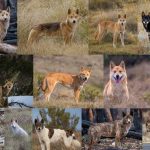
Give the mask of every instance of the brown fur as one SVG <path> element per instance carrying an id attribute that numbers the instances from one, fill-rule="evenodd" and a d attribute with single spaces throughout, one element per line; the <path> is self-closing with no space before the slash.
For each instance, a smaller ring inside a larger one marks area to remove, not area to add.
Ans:
<path id="1" fill-rule="evenodd" d="M 99 138 L 104 137 L 115 137 L 115 146 L 120 146 L 121 144 L 121 142 L 120 142 L 123 137 L 126 136 L 132 124 L 133 118 L 131 115 L 127 114 L 122 120 L 118 120 L 106 123 L 97 123 L 91 126 L 90 127 L 88 131 L 88 134 L 91 140 L 90 147 L 94 144 L 96 144 L 98 142 Z"/>
<path id="2" fill-rule="evenodd" d="M 101 41 L 105 33 L 111 32 L 113 35 L 113 46 L 115 49 L 116 45 L 118 34 L 120 34 L 120 36 L 121 42 L 123 47 L 124 45 L 124 36 L 125 30 L 126 20 L 126 16 L 125 14 L 122 18 L 119 14 L 118 16 L 118 20 L 117 22 L 111 21 L 99 21 L 98 26 L 98 31 L 96 33 L 95 38 L 97 41 Z"/>
<path id="3" fill-rule="evenodd" d="M 65 22 L 61 22 L 49 23 L 41 24 L 34 26 L 31 30 L 29 34 L 28 41 L 28 46 L 30 46 L 34 41 L 38 42 L 38 41 L 41 37 L 46 35 L 49 36 L 62 36 L 64 40 L 65 44 L 73 42 L 72 41 L 72 37 L 73 39 L 76 28 L 79 17 L 79 10 L 74 11 L 70 9 L 68 9 L 68 13 L 67 18 Z"/>
<path id="4" fill-rule="evenodd" d="M 57 83 L 58 83 L 64 86 L 68 86 L 70 87 L 74 90 L 74 94 L 76 102 L 78 103 L 80 95 L 80 92 L 83 87 L 84 84 L 88 79 L 90 77 L 91 71 L 90 69 L 84 68 L 82 67 L 80 72 L 79 75 L 75 75 L 67 73 L 51 73 L 47 74 L 43 81 L 42 88 L 43 92 L 44 90 L 45 99 L 48 101 L 50 97 L 50 96 L 54 89 Z"/>

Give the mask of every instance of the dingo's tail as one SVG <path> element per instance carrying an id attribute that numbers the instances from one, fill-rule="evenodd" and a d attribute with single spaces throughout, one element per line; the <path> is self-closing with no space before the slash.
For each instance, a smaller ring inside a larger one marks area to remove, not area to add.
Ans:
<path id="1" fill-rule="evenodd" d="M 42 84 L 42 90 L 45 91 L 47 87 L 47 78 L 45 77 Z"/>

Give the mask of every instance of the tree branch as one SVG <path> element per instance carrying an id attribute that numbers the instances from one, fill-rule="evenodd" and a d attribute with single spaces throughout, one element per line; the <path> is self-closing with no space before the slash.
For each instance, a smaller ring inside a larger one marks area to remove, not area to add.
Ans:
<path id="1" fill-rule="evenodd" d="M 17 47 L 9 44 L 4 43 L 0 43 L 0 53 L 9 54 L 14 53 L 12 54 L 16 53 Z"/>
<path id="2" fill-rule="evenodd" d="M 32 106 L 29 106 L 23 103 L 17 102 L 12 102 L 8 104 L 8 106 L 12 106 L 16 104 L 20 106 L 22 109 L 23 105 L 24 107 L 33 108 Z"/>

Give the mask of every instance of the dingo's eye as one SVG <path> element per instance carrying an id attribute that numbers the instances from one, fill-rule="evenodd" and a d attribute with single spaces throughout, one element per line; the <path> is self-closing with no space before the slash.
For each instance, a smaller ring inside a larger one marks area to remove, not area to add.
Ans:
<path id="1" fill-rule="evenodd" d="M 116 73 L 116 70 L 114 70 L 114 73 Z"/>
<path id="2" fill-rule="evenodd" d="M 73 16 L 70 17 L 73 18 Z"/>
<path id="3" fill-rule="evenodd" d="M 122 73 L 122 71 L 119 71 L 119 73 Z"/>

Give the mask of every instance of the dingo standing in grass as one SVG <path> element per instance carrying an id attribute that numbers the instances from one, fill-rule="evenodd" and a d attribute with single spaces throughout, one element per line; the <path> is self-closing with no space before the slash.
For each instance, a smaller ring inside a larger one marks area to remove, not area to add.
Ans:
<path id="1" fill-rule="evenodd" d="M 121 102 L 129 100 L 129 94 L 127 84 L 127 75 L 125 67 L 125 65 L 124 61 L 121 61 L 120 65 L 116 66 L 113 62 L 110 62 L 110 77 L 109 81 L 106 85 L 104 89 L 104 92 L 103 92 L 105 104 L 108 105 L 111 103 L 119 103 L 117 102 L 121 103 Z"/>
<path id="2" fill-rule="evenodd" d="M 10 17 L 10 7 L 8 7 L 7 10 L 0 10 L 0 43 L 2 43 L 4 38 L 5 38 L 5 37 L 7 33 L 8 27 L 9 29 Z"/>
<path id="3" fill-rule="evenodd" d="M 45 36 L 43 35 L 53 36 L 57 35 L 61 35 L 64 39 L 65 44 L 73 42 L 72 41 L 73 36 L 74 38 L 74 33 L 75 33 L 79 18 L 80 18 L 79 14 L 79 10 L 78 9 L 74 10 L 68 9 L 68 13 L 67 18 L 65 22 L 46 23 L 37 25 L 32 28 L 29 35 L 28 40 L 28 46 L 30 46 L 34 41 L 38 41 L 40 37 Z"/>
<path id="4" fill-rule="evenodd" d="M 95 38 L 97 41 L 101 41 L 105 33 L 111 32 L 113 35 L 113 47 L 116 48 L 116 46 L 118 34 L 120 34 L 121 43 L 123 47 L 125 46 L 124 42 L 124 38 L 126 23 L 126 15 L 123 16 L 123 17 L 120 15 L 118 15 L 118 20 L 117 22 L 111 21 L 99 21 L 98 26 L 98 32 L 97 30 Z"/>
<path id="5" fill-rule="evenodd" d="M 49 101 L 51 93 L 52 93 L 57 83 L 62 84 L 64 86 L 66 86 L 72 88 L 74 90 L 74 94 L 76 102 L 77 103 L 78 103 L 80 95 L 80 91 L 81 91 L 85 83 L 88 79 L 89 78 L 91 73 L 91 69 L 87 68 L 85 68 L 81 67 L 80 73 L 77 75 L 75 75 L 67 73 L 51 73 L 47 74 L 43 81 L 42 88 L 43 92 L 44 91 L 45 98 L 48 102 Z"/>

